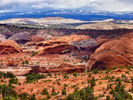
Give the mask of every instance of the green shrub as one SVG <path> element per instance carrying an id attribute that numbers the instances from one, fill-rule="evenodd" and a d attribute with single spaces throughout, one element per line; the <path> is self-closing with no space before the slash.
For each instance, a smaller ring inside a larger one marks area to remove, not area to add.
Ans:
<path id="1" fill-rule="evenodd" d="M 97 98 L 95 98 L 93 92 L 93 88 L 90 88 L 89 85 L 87 87 L 81 90 L 76 90 L 72 93 L 74 94 L 70 94 L 64 99 L 67 100 L 97 100 Z"/>
<path id="2" fill-rule="evenodd" d="M 12 73 L 8 72 L 6 73 L 2 73 L 2 76 L 5 78 L 15 78 L 16 76 Z"/>
<path id="3" fill-rule="evenodd" d="M 29 95 L 29 100 L 36 100 L 35 94 L 34 94 L 30 96 Z"/>
<path id="4" fill-rule="evenodd" d="M 93 72 L 93 74 L 97 74 L 98 73 L 98 69 L 94 69 Z"/>
<path id="5" fill-rule="evenodd" d="M 1 85 L 0 86 L 0 93 L 2 96 L 2 98 L 17 98 L 16 92 L 13 90 L 15 88 L 13 86 L 9 86 L 5 84 Z M 9 99 L 3 99 L 6 100 L 11 100 Z"/>
<path id="6" fill-rule="evenodd" d="M 106 100 L 110 100 L 110 96 L 108 96 L 110 95 L 106 96 Z"/>
<path id="7" fill-rule="evenodd" d="M 45 78 L 46 78 L 46 76 L 41 74 L 35 73 L 31 73 L 33 74 L 28 74 L 26 77 L 26 81 L 27 83 L 31 83 L 40 79 Z"/>
<path id="8" fill-rule="evenodd" d="M 9 84 L 17 84 L 18 83 L 18 79 L 16 78 L 12 78 L 9 80 Z"/>
<path id="9" fill-rule="evenodd" d="M 28 96 L 29 96 L 27 93 L 23 93 L 19 95 L 20 99 L 23 100 L 28 100 Z"/>
<path id="10" fill-rule="evenodd" d="M 63 78 L 65 79 L 69 79 L 68 75 L 66 74 L 68 73 L 63 73 Z"/>
<path id="11" fill-rule="evenodd" d="M 129 97 L 130 98 L 132 97 L 130 96 L 129 95 L 124 89 L 124 84 L 123 86 L 120 80 L 116 85 L 115 88 L 110 91 L 110 94 L 113 94 L 114 99 L 117 100 L 129 100 Z M 132 100 L 133 98 L 131 99 L 130 100 Z"/>
<path id="12" fill-rule="evenodd" d="M 65 87 L 62 91 L 62 95 L 66 95 L 66 89 Z"/>
<path id="13" fill-rule="evenodd" d="M 32 51 L 32 53 L 31 57 L 32 57 L 38 54 L 38 52 Z"/>
<path id="14" fill-rule="evenodd" d="M 73 75 L 75 77 L 77 77 L 77 72 L 74 72 Z"/>
<path id="15" fill-rule="evenodd" d="M 53 86 L 52 91 L 52 96 L 56 95 L 55 88 Z"/>
<path id="16" fill-rule="evenodd" d="M 49 95 L 49 94 L 46 88 L 44 88 L 42 92 L 42 95 Z"/>
<path id="17" fill-rule="evenodd" d="M 94 87 L 96 85 L 95 82 L 95 78 L 94 77 L 90 80 L 88 80 L 88 83 L 92 84 L 91 85 L 91 87 Z"/>

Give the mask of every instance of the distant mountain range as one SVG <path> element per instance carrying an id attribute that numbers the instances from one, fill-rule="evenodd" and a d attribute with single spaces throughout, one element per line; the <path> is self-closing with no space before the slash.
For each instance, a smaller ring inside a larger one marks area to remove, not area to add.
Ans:
<path id="1" fill-rule="evenodd" d="M 133 20 L 133 12 L 103 12 L 105 11 L 101 12 L 94 11 L 80 10 L 60 10 L 62 11 L 58 10 L 50 10 L 52 11 L 48 11 L 32 12 L 12 12 L 0 13 L 0 20 L 4 20 L 14 18 L 36 18 L 51 17 L 57 17 L 57 16 L 59 17 L 68 18 L 81 20 L 88 21 L 103 20 L 109 19 L 120 20 Z"/>

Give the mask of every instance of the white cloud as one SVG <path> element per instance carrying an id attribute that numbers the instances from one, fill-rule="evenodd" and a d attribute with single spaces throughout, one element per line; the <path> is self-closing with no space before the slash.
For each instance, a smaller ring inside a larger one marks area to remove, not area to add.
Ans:
<path id="1" fill-rule="evenodd" d="M 41 9 L 45 8 L 49 9 L 53 8 L 51 9 L 74 9 L 79 8 L 92 9 L 97 10 L 114 11 L 133 11 L 133 5 L 132 7 L 133 1 L 133 0 L 0 0 L 1 1 L 0 5 L 0 9 L 5 9 L 9 10 L 7 9 L 19 10 L 23 9 L 24 11 L 24 8 L 31 10 L 34 9 Z"/>
<path id="2" fill-rule="evenodd" d="M 0 10 L 0 13 L 12 12 L 12 10 Z"/>

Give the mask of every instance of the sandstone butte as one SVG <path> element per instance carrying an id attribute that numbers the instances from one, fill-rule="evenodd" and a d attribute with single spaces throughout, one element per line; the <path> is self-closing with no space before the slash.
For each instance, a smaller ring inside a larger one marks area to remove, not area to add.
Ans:
<path id="1" fill-rule="evenodd" d="M 96 68 L 99 69 L 103 69 L 117 67 L 128 66 L 133 65 L 133 33 L 129 33 L 129 34 L 124 35 L 119 38 L 114 39 L 107 42 L 103 44 L 98 48 L 95 50 L 94 54 L 91 55 L 89 60 L 87 66 L 90 70 L 92 70 Z"/>
<path id="2" fill-rule="evenodd" d="M 66 36 L 53 38 L 50 40 L 38 43 L 36 47 L 37 50 L 38 48 L 39 54 L 40 55 L 47 54 L 51 53 L 49 54 L 54 53 L 60 53 L 58 54 L 63 53 L 70 52 L 74 50 L 75 49 L 77 49 L 75 46 L 71 45 L 71 42 L 75 41 L 78 42 L 83 40 L 87 40 L 91 38 L 91 37 L 83 35 L 69 35 L 71 36 Z"/>
<path id="3" fill-rule="evenodd" d="M 7 40 L 3 42 L 0 42 L 0 54 L 5 54 L 18 53 L 22 53 L 22 49 L 21 48 L 15 41 L 11 40 Z"/>

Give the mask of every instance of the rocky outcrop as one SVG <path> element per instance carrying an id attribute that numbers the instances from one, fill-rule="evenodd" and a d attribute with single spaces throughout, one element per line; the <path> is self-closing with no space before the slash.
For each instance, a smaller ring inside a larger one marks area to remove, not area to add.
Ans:
<path id="1" fill-rule="evenodd" d="M 39 67 L 35 66 L 37 67 L 32 67 L 31 73 L 32 72 L 37 73 L 70 73 L 77 72 L 81 72 L 85 71 L 85 66 L 83 65 L 73 65 L 65 63 L 60 64 L 58 67 L 45 68 L 47 67 Z"/>
<path id="2" fill-rule="evenodd" d="M 53 44 L 52 46 L 48 46 L 40 49 L 40 52 L 38 53 L 39 55 L 50 54 L 60 54 L 69 53 L 77 49 L 78 50 L 76 47 L 69 45 L 65 43 L 62 43 L 58 44 Z M 41 51 L 41 49 L 42 49 L 42 50 Z"/>
<path id="3" fill-rule="evenodd" d="M 32 37 L 31 35 L 31 41 L 34 42 L 40 42 L 46 40 L 42 37 L 33 35 Z"/>
<path id="4" fill-rule="evenodd" d="M 91 38 L 87 40 L 78 41 L 80 42 L 73 41 L 72 40 L 71 45 L 78 47 L 79 50 L 81 51 L 86 49 L 89 50 L 87 49 L 92 49 L 96 47 L 98 43 L 95 39 Z"/>
<path id="5" fill-rule="evenodd" d="M 59 54 L 71 52 L 75 50 L 78 50 L 78 48 L 70 43 L 74 42 L 72 41 L 79 42 L 83 40 L 87 40 L 91 38 L 89 36 L 81 35 L 70 35 L 72 36 L 67 36 L 61 37 L 53 38 L 50 40 L 38 43 L 37 47 L 36 48 L 38 49 L 39 53 L 38 53 L 39 55 L 48 54 L 57 54 L 55 53 Z"/>
<path id="6" fill-rule="evenodd" d="M 7 40 L 3 42 L 0 42 L 0 54 L 5 54 L 18 53 L 22 53 L 22 49 L 20 47 L 15 41 L 11 40 Z"/>
<path id="7" fill-rule="evenodd" d="M 131 33 L 129 34 L 123 35 L 122 37 L 115 39 L 105 43 L 98 48 L 99 49 L 96 49 L 95 53 L 92 55 L 91 56 L 88 62 L 88 68 L 91 70 L 96 68 L 99 69 L 104 69 L 108 68 L 119 67 L 133 65 L 133 33 Z"/>
<path id="8" fill-rule="evenodd" d="M 26 45 L 29 46 L 36 46 L 38 43 L 39 42 L 46 40 L 45 39 L 41 37 L 33 35 L 31 37 L 31 41 L 27 42 Z"/>

